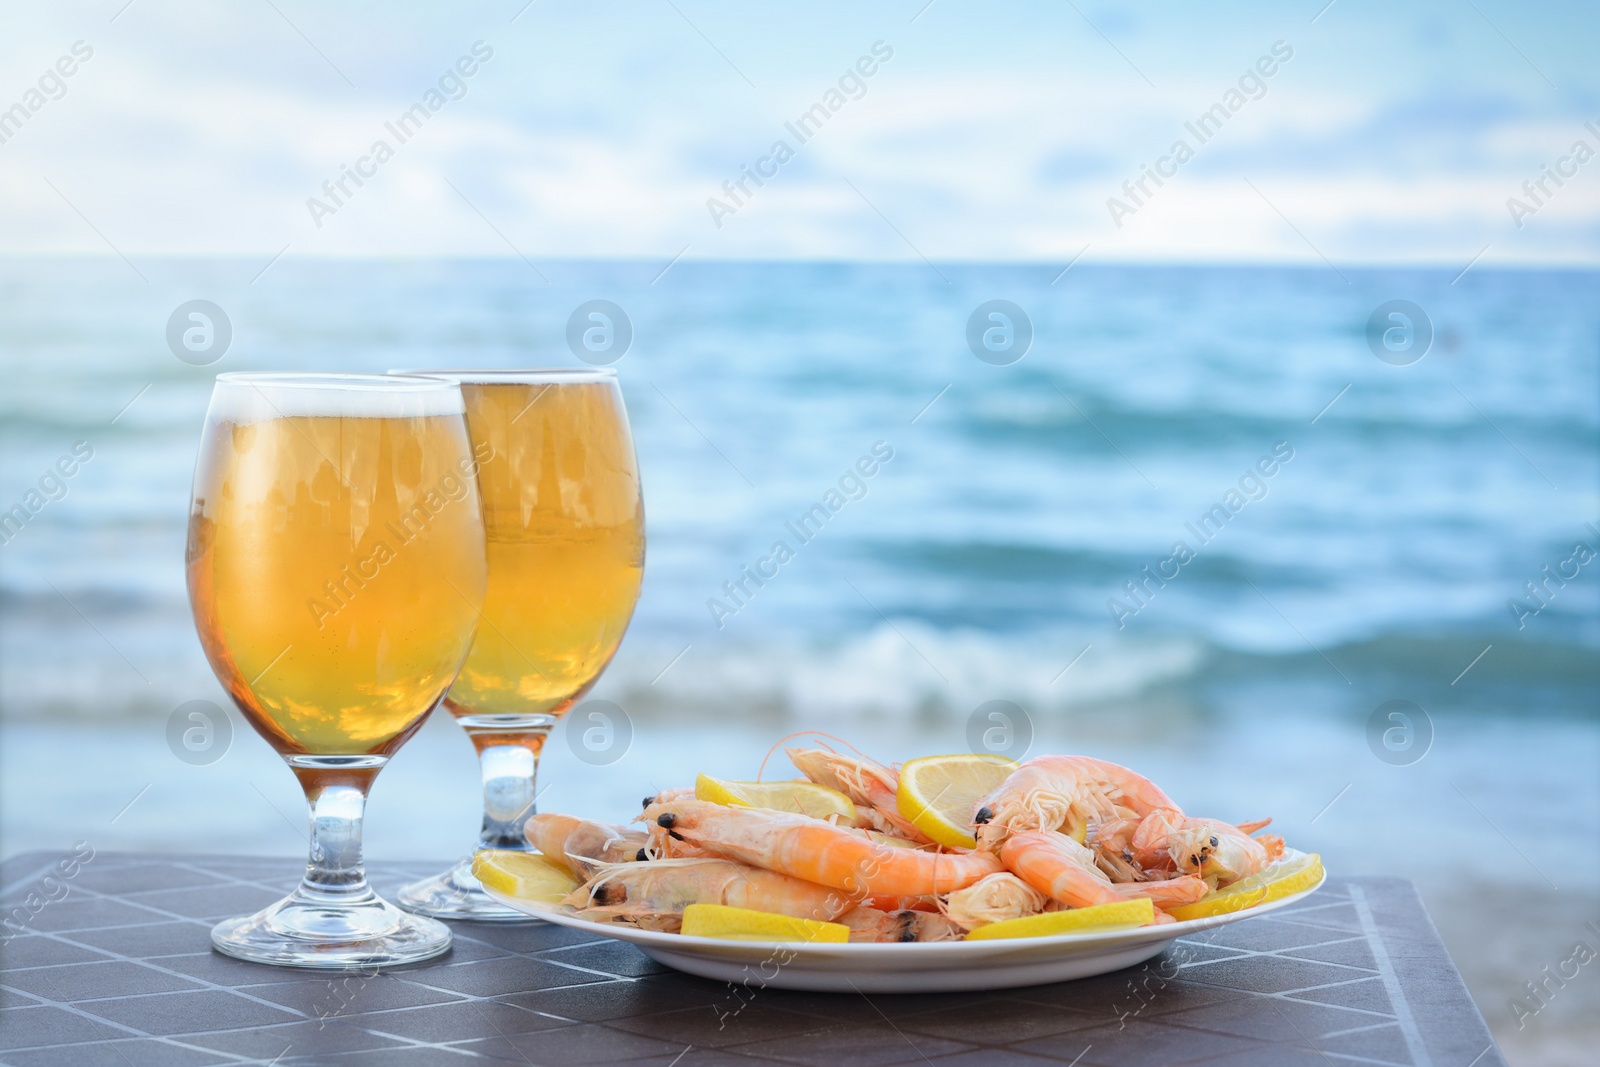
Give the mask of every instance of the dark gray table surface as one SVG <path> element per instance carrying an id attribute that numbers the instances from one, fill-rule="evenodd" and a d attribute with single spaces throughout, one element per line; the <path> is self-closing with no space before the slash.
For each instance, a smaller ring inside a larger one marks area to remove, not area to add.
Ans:
<path id="1" fill-rule="evenodd" d="M 732 987 L 666 970 L 627 945 L 552 925 L 456 924 L 452 952 L 430 963 L 369 976 L 288 970 L 239 962 L 210 951 L 207 931 L 215 920 L 257 909 L 284 894 L 300 872 L 295 860 L 100 853 L 64 883 L 42 883 L 61 857 L 30 852 L 0 864 L 0 900 L 7 922 L 0 954 L 0 1062 L 18 1067 L 192 1067 L 248 1064 L 406 1067 L 485 1060 L 523 1064 L 624 1063 L 690 1066 L 729 1064 L 931 1064 L 1221 1065 L 1382 1064 L 1487 1067 L 1504 1063 L 1411 885 L 1398 879 L 1336 878 L 1299 905 L 1182 940 L 1146 965 L 1078 982 L 983 993 L 868 997 Z M 375 864 L 372 876 L 381 892 L 444 864 Z"/>

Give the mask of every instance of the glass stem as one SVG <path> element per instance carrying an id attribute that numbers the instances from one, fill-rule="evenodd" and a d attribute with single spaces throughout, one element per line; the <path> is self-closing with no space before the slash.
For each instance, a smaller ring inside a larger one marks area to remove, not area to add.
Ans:
<path id="1" fill-rule="evenodd" d="M 524 831 L 524 824 L 536 811 L 538 761 L 549 726 L 511 731 L 467 729 L 479 755 L 484 799 L 484 814 L 478 848 L 523 851 L 532 850 Z"/>
<path id="2" fill-rule="evenodd" d="M 297 895 L 307 900 L 336 907 L 358 905 L 377 900 L 365 876 L 362 848 L 362 829 L 367 796 L 377 772 L 387 760 L 382 757 L 328 757 L 298 756 L 288 759 L 305 791 L 310 817 L 309 860 Z"/>

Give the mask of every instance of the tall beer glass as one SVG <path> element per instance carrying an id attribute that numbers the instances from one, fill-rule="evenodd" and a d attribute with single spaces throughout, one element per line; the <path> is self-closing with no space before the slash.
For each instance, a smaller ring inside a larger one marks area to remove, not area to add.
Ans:
<path id="1" fill-rule="evenodd" d="M 478 750 L 485 807 L 478 849 L 529 850 L 522 826 L 535 810 L 537 765 L 547 735 L 563 714 L 589 690 L 615 654 L 632 615 L 642 580 L 644 555 L 643 505 L 631 432 L 615 372 L 607 369 L 512 371 L 415 371 L 407 373 L 444 376 L 460 383 L 470 437 L 480 459 L 478 479 L 484 510 L 489 579 L 484 611 L 468 661 L 443 702 Z M 483 921 L 527 921 L 527 917 L 491 900 L 470 872 L 470 856 L 439 876 L 405 887 L 396 898 L 403 907 L 432 916 Z"/>
<path id="2" fill-rule="evenodd" d="M 256 915 L 224 921 L 212 930 L 213 945 L 227 954 L 260 962 L 322 968 L 349 968 L 424 960 L 448 949 L 451 934 L 442 924 L 401 911 L 376 896 L 366 881 L 360 849 L 365 798 L 376 775 L 450 686 L 466 658 L 483 602 L 486 574 L 481 508 L 460 390 L 452 381 L 372 375 L 227 373 L 218 376 L 207 416 L 194 482 L 187 552 L 188 589 L 199 635 L 211 666 L 245 718 L 280 753 L 297 776 L 310 806 L 310 857 L 304 877 L 293 894 Z"/>

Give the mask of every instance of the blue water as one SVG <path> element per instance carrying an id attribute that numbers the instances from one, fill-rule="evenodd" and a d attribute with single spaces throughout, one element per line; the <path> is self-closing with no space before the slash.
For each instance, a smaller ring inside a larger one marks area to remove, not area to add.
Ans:
<path id="1" fill-rule="evenodd" d="M 606 685 L 650 710 L 729 697 L 811 718 L 966 712 L 988 698 L 1008 697 L 1035 711 L 1146 694 L 1154 687 L 1294 675 L 1367 696 L 1462 694 L 1448 683 L 1489 645 L 1467 676 L 1486 704 L 1573 712 L 1597 665 L 1600 564 L 1590 564 L 1519 619 L 1507 603 L 1570 558 L 1578 541 L 1600 550 L 1600 410 L 1600 273 L 1376 270 L 1108 267 L 1002 266 L 676 263 L 602 263 L 527 265 L 517 260 L 280 261 L 252 283 L 264 259 L 143 263 L 149 285 L 111 259 L 0 261 L 1 491 L 8 508 L 79 440 L 95 455 L 0 553 L 7 714 L 100 717 L 167 710 L 209 681 L 189 626 L 179 563 L 188 483 L 212 373 L 225 369 L 577 364 L 563 340 L 568 312 L 595 296 L 619 302 L 634 323 L 633 347 L 618 364 L 640 454 L 649 516 L 649 565 L 634 630 Z M 218 301 L 233 322 L 233 347 L 214 367 L 189 367 L 166 349 L 166 315 L 194 296 Z M 980 363 L 963 338 L 971 309 L 996 296 L 1023 306 L 1036 333 L 1028 354 L 1010 367 Z M 1364 335 L 1371 310 L 1394 297 L 1424 306 L 1436 331 L 1431 351 L 1409 367 L 1377 360 Z M 879 442 L 894 455 L 808 543 L 789 528 Z M 782 540 L 795 555 L 763 587 L 741 577 Z M 1244 503 L 1218 532 L 1193 525 L 1216 504 Z M 1293 457 L 1262 479 L 1250 472 L 1274 452 Z M 1177 541 L 1195 557 L 1175 567 Z M 1142 568 L 1176 575 L 1158 586 Z"/>

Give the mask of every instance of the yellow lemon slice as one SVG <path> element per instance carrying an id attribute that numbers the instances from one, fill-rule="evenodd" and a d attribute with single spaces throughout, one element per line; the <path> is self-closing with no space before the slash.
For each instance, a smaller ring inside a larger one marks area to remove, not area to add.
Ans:
<path id="1" fill-rule="evenodd" d="M 682 935 L 739 940 L 770 941 L 799 941 L 817 943 L 843 943 L 849 940 L 849 928 L 845 925 L 723 905 L 698 903 L 688 905 L 683 912 Z"/>
<path id="2" fill-rule="evenodd" d="M 974 849 L 976 843 L 971 827 L 971 818 L 978 801 L 1001 784 L 1018 767 L 1014 761 L 995 754 L 966 754 L 922 757 L 905 763 L 901 769 L 896 801 L 899 813 L 930 838 L 947 847 Z"/>
<path id="3" fill-rule="evenodd" d="M 504 894 L 537 903 L 557 905 L 580 884 L 566 869 L 555 865 L 539 853 L 504 850 L 483 850 L 475 853 L 471 872 L 484 885 Z"/>
<path id="4" fill-rule="evenodd" d="M 1263 870 L 1209 894 L 1194 903 L 1170 909 L 1169 914 L 1179 921 L 1213 916 L 1241 910 L 1297 893 L 1317 885 L 1325 875 L 1319 854 L 1291 852 Z"/>
<path id="5" fill-rule="evenodd" d="M 1104 932 L 1142 927 L 1154 921 L 1154 906 L 1150 898 L 1140 898 L 1010 919 L 979 927 L 965 935 L 966 940 L 1036 937 L 1070 933 Z"/>
<path id="6" fill-rule="evenodd" d="M 696 778 L 695 797 L 700 800 L 731 807 L 754 807 L 805 815 L 820 819 L 838 815 L 844 823 L 853 825 L 857 817 L 857 809 L 850 799 L 843 794 L 828 787 L 805 781 L 745 782 L 723 780 L 700 773 Z"/>

